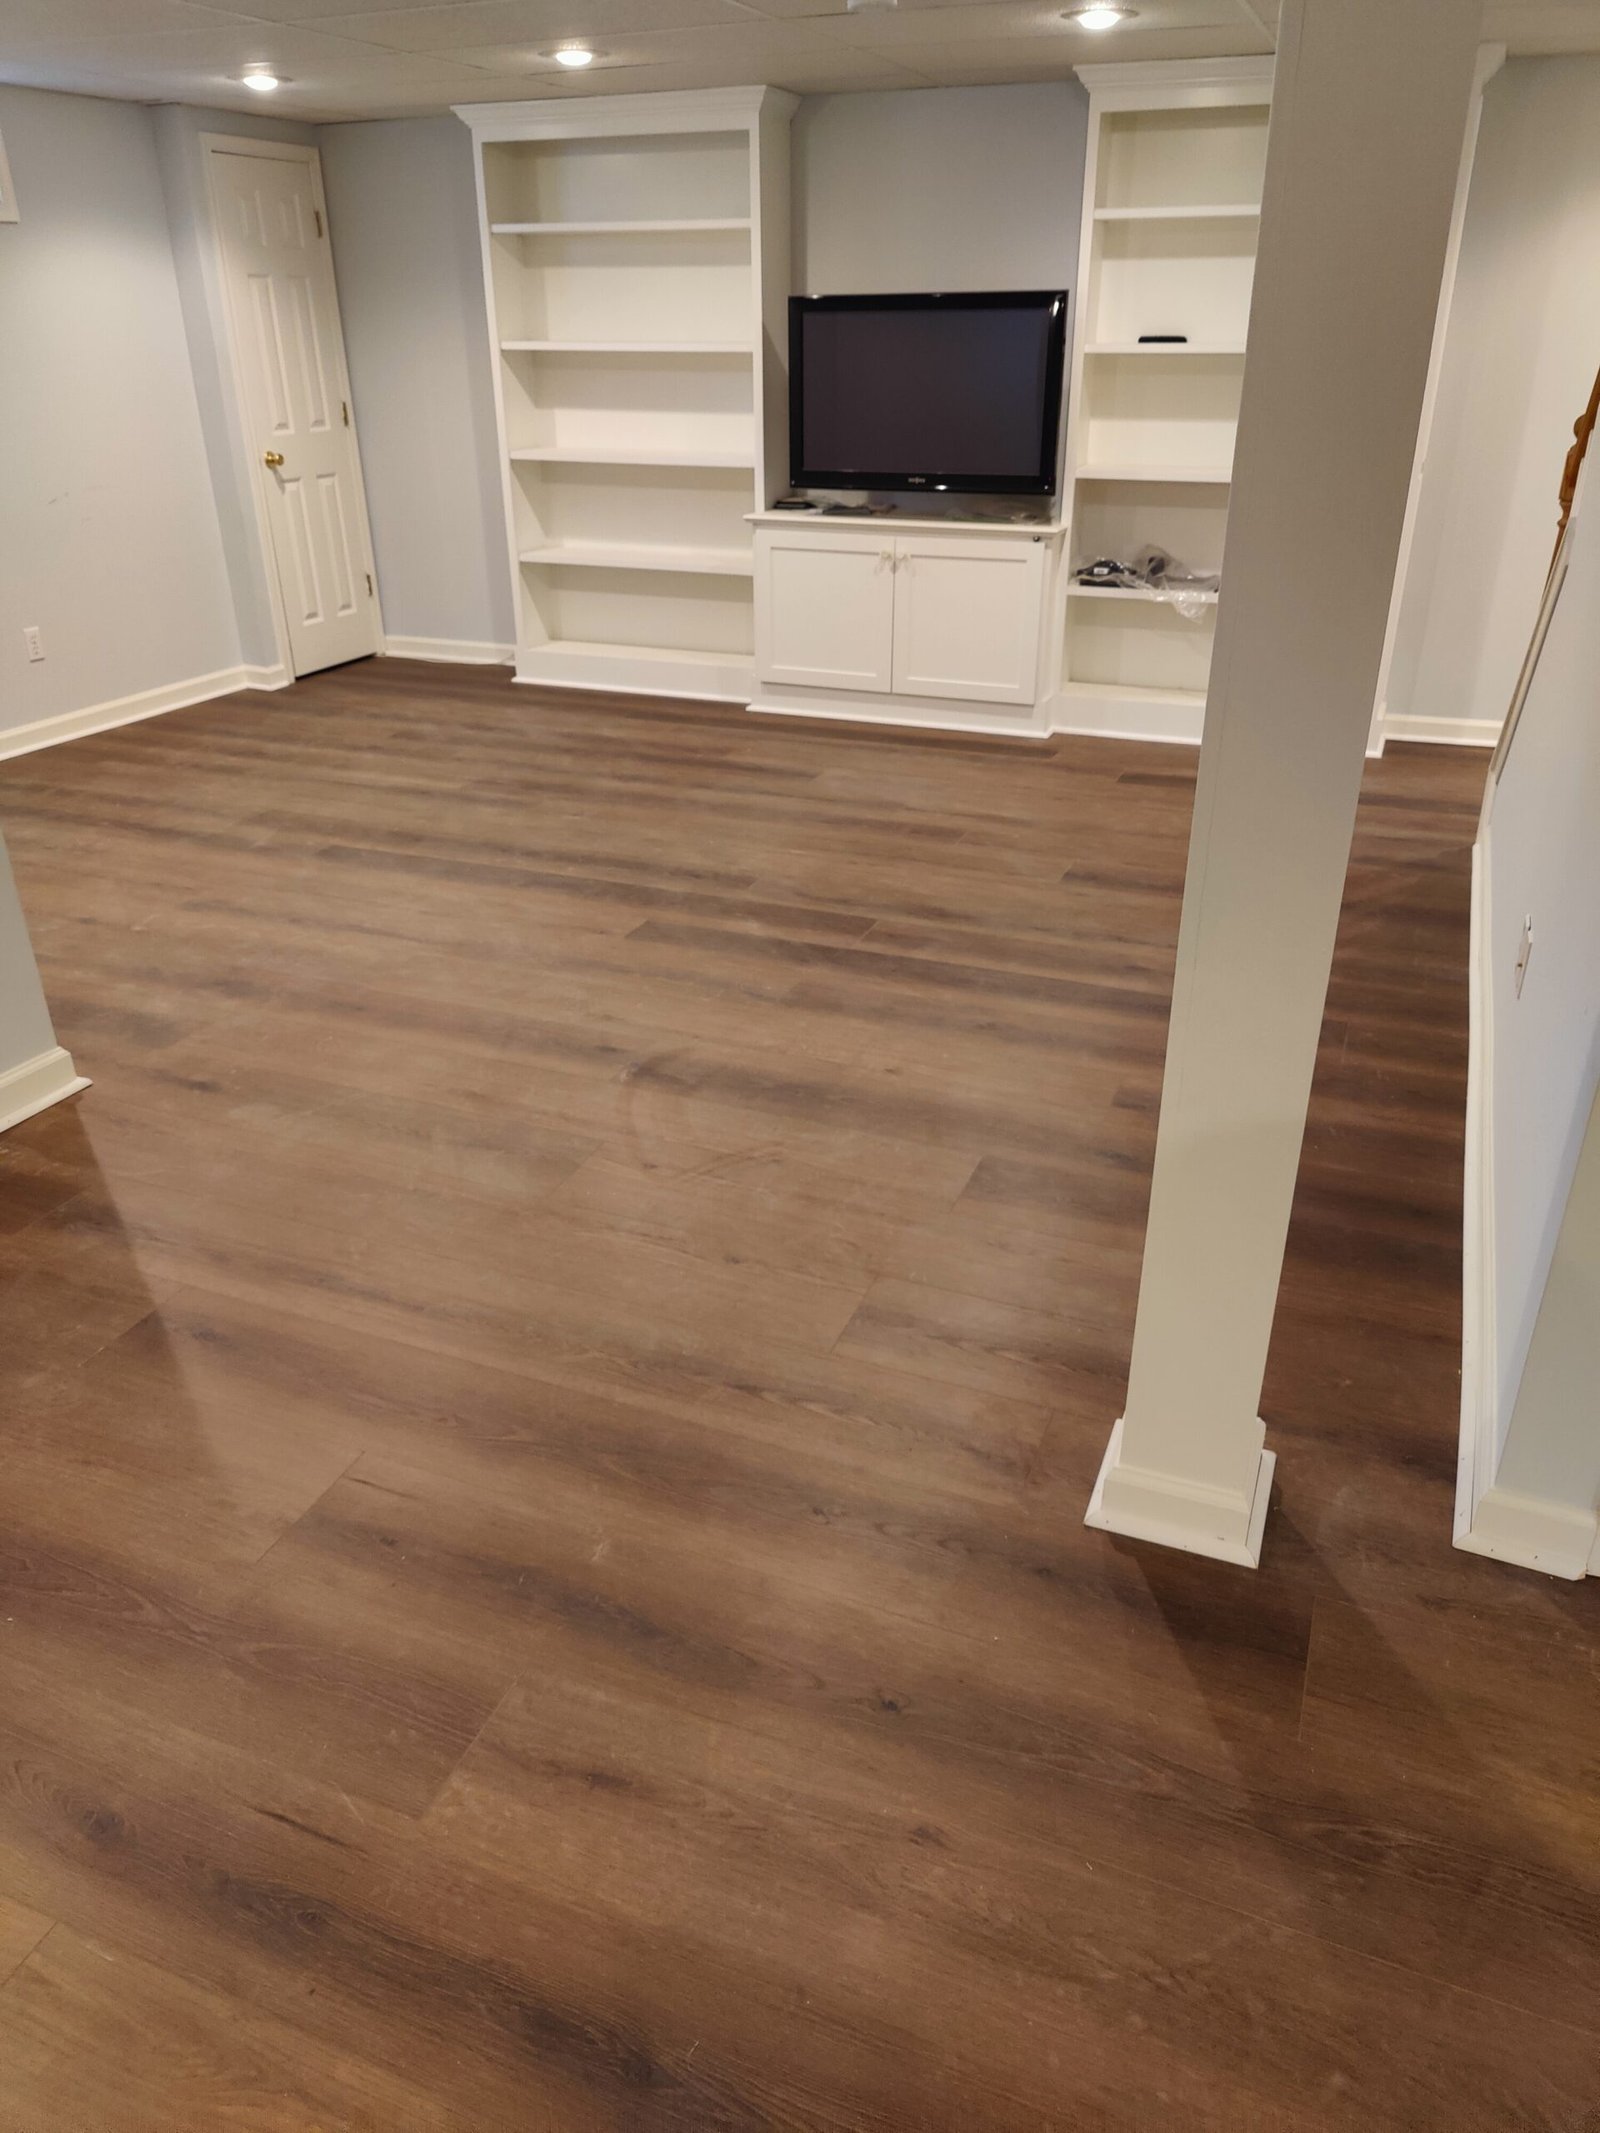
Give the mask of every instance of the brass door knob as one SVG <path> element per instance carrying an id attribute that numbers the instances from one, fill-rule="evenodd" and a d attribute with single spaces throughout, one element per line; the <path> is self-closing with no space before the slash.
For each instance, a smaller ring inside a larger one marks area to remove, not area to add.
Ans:
<path id="1" fill-rule="evenodd" d="M 269 450 L 264 453 L 264 463 L 269 467 L 278 468 L 284 464 L 284 454 Z"/>

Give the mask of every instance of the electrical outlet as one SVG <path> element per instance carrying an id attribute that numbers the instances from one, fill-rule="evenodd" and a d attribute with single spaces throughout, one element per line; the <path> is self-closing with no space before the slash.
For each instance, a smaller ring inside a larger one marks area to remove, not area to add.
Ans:
<path id="1" fill-rule="evenodd" d="M 1530 915 L 1525 917 L 1520 939 L 1519 950 L 1514 972 L 1514 985 L 1516 997 L 1521 997 L 1531 956 L 1533 943 L 1533 922 Z"/>
<path id="2" fill-rule="evenodd" d="M 31 662 L 43 661 L 45 655 L 42 640 L 42 634 L 39 626 L 25 626 L 23 633 L 27 659 Z"/>

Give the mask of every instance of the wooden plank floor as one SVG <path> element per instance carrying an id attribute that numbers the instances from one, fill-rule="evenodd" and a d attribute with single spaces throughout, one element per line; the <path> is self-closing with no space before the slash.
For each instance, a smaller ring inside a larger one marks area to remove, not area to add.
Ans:
<path id="1" fill-rule="evenodd" d="M 1594 2127 L 1600 2102 L 1600 1597 L 1452 1552 L 1468 862 L 1483 756 L 1398 748 L 1368 776 L 1265 1405 L 1281 1478 L 1257 1576 L 1091 1535 L 1079 1521 L 1123 1389 L 1192 785 L 1187 752 L 1107 743 L 942 741 L 514 690 L 503 675 L 387 661 L 189 711 L 4 765 L 0 809 L 63 1038 L 96 1085 L 0 1141 L 0 2127 L 31 2133 L 215 2129 L 1028 2129 L 1559 2129 Z"/>

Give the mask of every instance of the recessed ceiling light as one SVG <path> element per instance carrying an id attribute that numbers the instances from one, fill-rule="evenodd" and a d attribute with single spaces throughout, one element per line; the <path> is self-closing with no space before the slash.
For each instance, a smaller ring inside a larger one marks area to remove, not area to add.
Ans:
<path id="1" fill-rule="evenodd" d="M 261 93 L 266 93 L 276 90 L 280 85 L 280 77 L 266 69 L 254 69 L 244 74 L 241 78 L 242 85 Z"/>
<path id="2" fill-rule="evenodd" d="M 1130 6 L 1118 4 L 1118 0 L 1091 0 L 1091 4 L 1083 5 L 1064 12 L 1062 19 L 1076 27 L 1091 31 L 1105 31 L 1116 27 L 1136 16 L 1137 10 Z"/>
<path id="3" fill-rule="evenodd" d="M 596 55 L 591 49 L 577 46 L 558 48 L 552 55 L 558 65 L 571 69 L 582 69 L 592 64 Z"/>

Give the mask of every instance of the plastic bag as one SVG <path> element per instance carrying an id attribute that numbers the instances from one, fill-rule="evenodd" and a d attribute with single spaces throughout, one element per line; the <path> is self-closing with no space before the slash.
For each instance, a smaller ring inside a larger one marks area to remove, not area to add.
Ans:
<path id="1" fill-rule="evenodd" d="M 1126 559 L 1104 557 L 1078 567 L 1073 574 L 1077 583 L 1145 593 L 1174 607 L 1185 619 L 1198 620 L 1216 600 L 1219 574 L 1191 572 L 1162 548 L 1148 544 Z"/>

